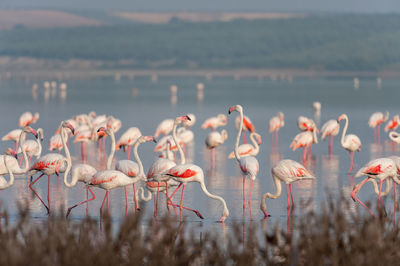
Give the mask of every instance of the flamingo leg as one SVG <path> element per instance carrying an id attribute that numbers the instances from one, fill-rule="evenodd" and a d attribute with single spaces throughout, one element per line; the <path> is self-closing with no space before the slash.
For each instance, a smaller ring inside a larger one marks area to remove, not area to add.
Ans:
<path id="1" fill-rule="evenodd" d="M 86 190 L 86 196 L 87 200 L 84 201 L 74 205 L 72 207 L 68 208 L 66 216 L 68 217 L 73 208 L 77 207 L 85 203 L 86 203 L 86 213 L 88 216 L 88 202 L 94 200 L 96 198 L 94 193 L 93 192 L 90 187 L 87 187 Z M 92 195 L 92 198 L 88 199 L 88 193 L 89 191 Z"/>
<path id="2" fill-rule="evenodd" d="M 128 202 L 127 193 L 127 189 L 125 185 L 124 187 L 124 191 L 126 204 L 125 209 L 125 215 L 127 215 L 128 207 Z"/>
<path id="3" fill-rule="evenodd" d="M 245 131 L 243 131 L 243 144 L 246 144 L 247 143 L 247 139 Z"/>
<path id="4" fill-rule="evenodd" d="M 376 137 L 376 126 L 374 129 L 374 143 L 376 143 L 377 142 Z"/>
<path id="5" fill-rule="evenodd" d="M 49 208 L 44 202 L 40 196 L 38 194 L 33 188 L 33 186 L 32 188 L 33 184 L 34 184 L 45 174 L 41 174 L 41 175 L 34 180 L 34 181 L 29 184 L 29 187 L 33 192 L 39 199 L 43 205 L 46 209 L 49 215 Z"/>
<path id="6" fill-rule="evenodd" d="M 194 212 L 199 218 L 204 219 L 204 218 L 200 212 L 196 210 L 183 206 L 182 205 L 182 209 L 183 209 Z M 179 206 L 178 205 L 171 202 L 167 204 L 174 206 L 172 207 L 174 207 L 174 211 L 176 207 L 181 207 Z"/>
<path id="7" fill-rule="evenodd" d="M 84 142 L 81 142 L 81 158 L 83 164 L 85 162 L 84 147 Z"/>
<path id="8" fill-rule="evenodd" d="M 135 185 L 133 182 L 132 186 L 133 185 L 134 200 L 135 208 L 135 212 L 141 209 L 138 207 L 138 201 L 136 195 Z"/>
<path id="9" fill-rule="evenodd" d="M 307 150 L 307 146 L 304 146 L 303 149 L 303 164 L 305 164 L 306 160 Z"/>
<path id="10" fill-rule="evenodd" d="M 397 203 L 396 188 L 396 183 L 393 182 L 394 198 L 394 224 L 396 224 L 396 215 Z"/>
<path id="11" fill-rule="evenodd" d="M 107 196 L 109 192 L 108 190 L 107 190 L 104 197 L 102 204 L 100 208 L 100 213 L 102 213 L 102 210 L 104 205 L 107 198 Z"/>
<path id="12" fill-rule="evenodd" d="M 158 206 L 159 190 L 159 182 L 157 188 L 156 205 L 155 203 L 154 217 L 157 218 L 158 214 Z"/>
<path id="13" fill-rule="evenodd" d="M 252 193 L 254 182 L 254 180 L 252 180 L 251 183 L 250 192 L 248 204 L 249 205 L 250 219 L 252 219 L 252 214 L 251 201 Z"/>
<path id="14" fill-rule="evenodd" d="M 185 184 L 183 184 L 182 189 L 181 197 L 180 206 L 180 222 L 182 222 L 182 218 L 183 206 L 183 200 L 184 194 Z"/>
<path id="15" fill-rule="evenodd" d="M 109 203 L 109 191 L 107 191 L 107 211 L 110 216 Z"/>
<path id="16" fill-rule="evenodd" d="M 243 193 L 242 191 L 243 197 L 243 217 L 245 214 L 245 206 L 246 208 L 245 203 L 245 178 L 243 175 L 242 181 L 243 179 L 242 185 L 243 183 Z"/>
<path id="17" fill-rule="evenodd" d="M 48 175 L 48 196 L 47 194 L 48 206 L 49 210 L 48 211 L 50 215 L 51 212 L 51 207 L 50 192 L 50 175 Z"/>
<path id="18" fill-rule="evenodd" d="M 333 153 L 333 137 L 331 134 L 329 137 L 329 155 L 332 155 Z"/>
<path id="19" fill-rule="evenodd" d="M 180 183 L 176 189 L 174 191 L 169 197 L 170 201 L 174 195 L 175 195 L 178 190 L 182 185 L 184 183 Z"/>
<path id="20" fill-rule="evenodd" d="M 364 203 L 356 197 L 357 190 L 358 192 L 364 184 L 371 178 L 368 177 L 365 179 L 359 184 L 355 187 L 351 193 L 351 195 L 352 199 L 360 203 L 372 216 L 376 217 Z"/>
<path id="21" fill-rule="evenodd" d="M 168 184 L 166 181 L 166 189 L 165 193 L 166 197 L 166 207 L 169 213 L 169 210 L 170 212 L 168 201 L 169 200 L 168 193 Z"/>
<path id="22" fill-rule="evenodd" d="M 290 207 L 289 191 L 289 184 L 286 184 L 287 188 L 287 209 L 291 208 Z"/>
<path id="23" fill-rule="evenodd" d="M 383 180 L 382 179 L 379 183 L 380 187 L 379 188 L 378 203 L 378 209 L 380 207 L 381 197 L 381 193 Z"/>
<path id="24" fill-rule="evenodd" d="M 349 170 L 348 171 L 349 174 L 353 168 L 354 171 L 354 152 L 348 152 L 350 153 L 350 157 L 351 161 Z"/>
<path id="25" fill-rule="evenodd" d="M 128 160 L 130 160 L 130 158 L 131 146 L 128 146 L 127 157 Z"/>
<path id="26" fill-rule="evenodd" d="M 378 138 L 377 143 L 380 144 L 380 125 L 378 125 Z"/>
<path id="27" fill-rule="evenodd" d="M 292 184 L 289 184 L 289 186 L 291 197 L 292 206 L 294 206 L 294 203 L 292 191 Z"/>

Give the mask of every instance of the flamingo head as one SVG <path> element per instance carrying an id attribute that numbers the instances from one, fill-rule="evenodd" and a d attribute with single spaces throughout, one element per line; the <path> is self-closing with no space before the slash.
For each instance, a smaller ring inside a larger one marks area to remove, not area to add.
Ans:
<path id="1" fill-rule="evenodd" d="M 345 118 L 345 114 L 343 114 L 339 116 L 337 120 L 338 123 L 343 119 Z"/>
<path id="2" fill-rule="evenodd" d="M 4 153 L 5 155 L 9 155 L 15 157 L 17 160 L 17 153 L 11 148 L 7 148 L 5 152 Z"/>
<path id="3" fill-rule="evenodd" d="M 75 135 L 75 130 L 73 126 L 68 122 L 64 121 L 62 124 L 62 127 L 67 128 L 69 128 L 71 131 L 72 135 Z"/>
<path id="4" fill-rule="evenodd" d="M 282 112 L 278 112 L 278 116 L 281 122 L 282 121 L 284 120 L 284 114 Z"/>
<path id="5" fill-rule="evenodd" d="M 153 141 L 155 143 L 157 143 L 156 139 L 152 136 L 142 136 L 139 138 L 142 142 L 146 142 Z"/>
<path id="6" fill-rule="evenodd" d="M 98 138 L 100 139 L 105 136 L 107 136 L 107 129 L 104 127 L 100 127 L 97 131 Z"/>
<path id="7" fill-rule="evenodd" d="M 227 209 L 226 208 L 223 212 L 222 216 L 219 221 L 220 223 L 224 223 L 224 222 L 229 215 L 229 210 Z"/>
<path id="8" fill-rule="evenodd" d="M 262 141 L 261 136 L 257 134 L 256 137 L 257 137 L 257 141 L 258 145 L 261 145 Z"/>
<path id="9" fill-rule="evenodd" d="M 38 137 L 38 134 L 36 130 L 29 126 L 26 126 L 23 131 L 29 133 L 33 134 L 37 140 Z"/>
<path id="10" fill-rule="evenodd" d="M 185 121 L 191 121 L 191 118 L 187 115 L 182 115 L 184 116 L 180 116 L 175 119 L 175 124 L 179 124 Z"/>
<path id="11" fill-rule="evenodd" d="M 233 105 L 235 106 L 231 106 L 229 109 L 228 114 L 230 114 L 234 111 L 236 111 L 240 112 L 240 110 L 244 110 L 243 109 L 241 105 Z"/>

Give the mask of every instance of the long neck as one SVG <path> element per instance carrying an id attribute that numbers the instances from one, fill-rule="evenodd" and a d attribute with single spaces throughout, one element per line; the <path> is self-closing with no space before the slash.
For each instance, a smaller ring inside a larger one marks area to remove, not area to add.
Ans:
<path id="1" fill-rule="evenodd" d="M 72 166 L 71 156 L 70 155 L 69 149 L 67 144 L 66 146 L 66 138 L 68 138 L 68 136 L 67 132 L 66 132 L 64 127 L 61 127 L 61 136 L 62 142 L 66 157 L 67 167 L 65 172 L 64 173 L 64 178 L 65 180 L 66 176 L 67 178 Z"/>
<path id="2" fill-rule="evenodd" d="M 40 127 L 37 131 L 38 135 L 39 133 L 40 135 L 36 140 L 36 141 L 38 145 L 37 159 L 38 158 L 39 158 L 41 154 L 42 150 L 41 139 L 43 139 L 43 129 L 41 128 Z"/>
<path id="3" fill-rule="evenodd" d="M 240 157 L 238 149 L 239 145 L 240 137 L 242 132 L 243 126 L 243 112 L 240 108 L 239 112 L 240 116 L 240 120 L 238 132 L 236 139 L 234 151 L 235 156 L 238 161 L 240 160 Z"/>
<path id="4" fill-rule="evenodd" d="M 68 175 L 67 170 L 65 175 L 64 173 L 64 183 L 67 187 L 71 187 L 75 186 L 78 180 L 78 171 L 74 171 L 73 169 L 72 174 L 71 182 L 68 182 Z M 69 169 L 67 169 L 68 171 L 69 173 Z"/>
<path id="5" fill-rule="evenodd" d="M 111 140 L 111 146 L 110 153 L 107 160 L 107 170 L 110 170 L 112 165 L 113 158 L 115 153 L 115 136 L 113 131 L 110 127 L 109 132 L 109 133 Z"/>
<path id="6" fill-rule="evenodd" d="M 223 213 L 227 215 L 229 214 L 229 210 L 228 209 L 225 201 L 222 197 L 215 195 L 211 194 L 207 189 L 204 183 L 204 181 L 200 181 L 202 182 L 199 182 L 203 191 L 208 197 L 218 200 L 223 204 L 223 209 L 224 207 Z"/>
<path id="7" fill-rule="evenodd" d="M 267 210 L 266 203 L 266 199 L 269 198 L 275 199 L 279 197 L 281 195 L 282 189 L 281 182 L 273 173 L 273 178 L 276 188 L 276 192 L 275 194 L 267 193 L 264 194 L 261 201 L 261 205 L 260 207 L 262 211 L 266 212 Z"/>
<path id="8" fill-rule="evenodd" d="M 185 156 L 182 148 L 179 143 L 177 139 L 177 134 L 176 134 L 178 123 L 176 122 L 175 121 L 172 133 L 173 139 L 177 146 L 180 156 L 180 164 L 185 164 Z"/>
<path id="9" fill-rule="evenodd" d="M 136 195 L 137 199 L 139 194 L 140 196 L 140 200 L 142 201 L 146 201 L 146 202 L 150 200 L 151 200 L 152 196 L 152 193 L 151 192 L 147 190 L 148 194 L 148 195 L 146 198 L 145 196 L 143 187 L 139 187 L 136 192 L 137 197 Z"/>
<path id="10" fill-rule="evenodd" d="M 313 143 L 318 144 L 318 138 L 317 137 L 316 128 L 314 128 L 313 133 Z"/>
<path id="11" fill-rule="evenodd" d="M 22 174 L 26 172 L 28 170 L 29 166 L 28 158 L 25 149 L 24 150 L 23 146 L 25 142 L 26 131 L 22 131 L 19 138 L 19 146 L 21 149 L 23 154 L 24 162 L 25 163 L 24 168 L 20 168 L 18 173 L 17 171 L 16 173 L 18 174 Z"/>
<path id="12" fill-rule="evenodd" d="M 254 132 L 250 134 L 250 139 L 252 143 L 253 144 L 255 149 L 254 150 L 255 153 L 258 153 L 259 151 L 259 147 L 258 143 L 255 139 L 254 137 L 256 136 L 256 132 L 255 134 Z"/>
<path id="13" fill-rule="evenodd" d="M 137 140 L 135 144 L 133 149 L 134 157 L 139 167 L 139 171 L 138 176 L 144 180 L 146 180 L 146 175 L 145 177 L 143 166 L 140 158 L 138 154 L 138 146 L 141 144 L 139 140 Z"/>
<path id="14" fill-rule="evenodd" d="M 13 172 L 9 169 L 6 158 L 10 156 L 6 155 L 3 155 L 4 163 L 5 166 L 10 176 L 10 180 L 7 182 L 5 186 L 0 187 L 1 190 L 5 189 L 13 185 L 14 183 L 14 176 Z"/>
<path id="15" fill-rule="evenodd" d="M 344 146 L 344 138 L 347 131 L 348 125 L 349 121 L 348 123 L 348 118 L 346 114 L 344 117 L 345 121 L 345 125 L 342 133 L 341 140 L 341 145 Z"/>

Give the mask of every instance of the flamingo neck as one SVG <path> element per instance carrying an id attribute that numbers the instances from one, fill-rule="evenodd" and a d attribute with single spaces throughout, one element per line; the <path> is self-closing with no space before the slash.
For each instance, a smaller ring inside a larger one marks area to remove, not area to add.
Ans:
<path id="1" fill-rule="evenodd" d="M 222 140 L 222 144 L 223 143 L 227 140 L 228 136 L 227 132 L 225 129 L 221 131 Z"/>
<path id="2" fill-rule="evenodd" d="M 204 183 L 204 179 L 200 182 L 199 182 L 202 189 L 205 194 L 209 197 L 220 201 L 223 205 L 223 212 L 222 216 L 226 218 L 228 215 L 229 217 L 229 211 L 227 207 L 227 205 L 225 201 L 222 197 L 212 194 L 208 191 Z"/>
<path id="3" fill-rule="evenodd" d="M 111 146 L 110 153 L 107 160 L 107 166 L 106 164 L 107 170 L 110 170 L 112 165 L 113 158 L 115 153 L 116 145 L 115 136 L 113 131 L 110 127 L 109 131 L 109 135 L 111 139 Z"/>
<path id="4" fill-rule="evenodd" d="M 177 140 L 177 135 L 176 133 L 179 122 L 175 121 L 174 124 L 173 128 L 172 135 L 174 141 L 177 146 L 180 156 L 180 164 L 185 164 L 185 156 L 182 148 Z"/>
<path id="5" fill-rule="evenodd" d="M 142 201 L 146 201 L 146 202 L 152 199 L 152 194 L 151 192 L 147 190 L 148 194 L 147 194 L 148 196 L 147 197 L 145 196 L 143 187 L 139 187 L 136 192 L 137 198 L 136 200 L 138 200 L 139 196 L 137 195 L 140 195 L 140 199 Z M 140 194 L 139 193 L 140 191 Z"/>
<path id="6" fill-rule="evenodd" d="M 23 148 L 24 142 L 25 144 L 26 132 L 24 131 L 22 131 L 19 137 L 19 141 L 18 142 L 19 146 L 21 149 L 23 154 L 24 162 L 25 163 L 24 168 L 20 168 L 19 170 L 21 171 L 15 173 L 19 174 L 22 174 L 26 172 L 29 168 L 29 164 L 27 155 L 25 149 Z"/>
<path id="7" fill-rule="evenodd" d="M 264 213 L 267 212 L 266 199 L 269 198 L 275 199 L 279 197 L 281 195 L 282 189 L 281 181 L 273 174 L 273 180 L 275 184 L 276 188 L 276 193 L 274 194 L 269 193 L 265 193 L 262 198 L 260 207 L 261 209 Z"/>
<path id="8" fill-rule="evenodd" d="M 250 139 L 251 141 L 254 146 L 254 153 L 257 154 L 258 154 L 259 150 L 259 146 L 257 141 L 253 138 L 255 137 L 257 133 L 254 132 L 250 134 Z"/>
<path id="9" fill-rule="evenodd" d="M 241 157 L 240 157 L 238 149 L 239 145 L 240 138 L 243 128 L 243 113 L 242 109 L 239 109 L 240 119 L 239 127 L 238 132 L 236 139 L 234 151 L 235 157 L 237 161 L 239 161 Z"/>
<path id="10" fill-rule="evenodd" d="M 345 122 L 345 126 L 344 126 L 341 138 L 341 144 L 344 148 L 345 145 L 345 141 L 344 140 L 346 132 L 347 132 L 348 124 L 349 123 L 347 115 L 344 115 Z"/>
<path id="11" fill-rule="evenodd" d="M 64 181 L 66 177 L 67 178 L 72 166 L 72 163 L 70 154 L 68 146 L 66 144 L 66 138 L 68 138 L 68 134 L 67 133 L 65 130 L 66 130 L 62 125 L 61 127 L 61 138 L 62 142 L 66 157 L 67 167 L 65 172 L 64 173 Z"/>
<path id="12" fill-rule="evenodd" d="M 314 129 L 313 132 L 313 143 L 318 144 L 318 141 L 316 129 Z"/>
<path id="13" fill-rule="evenodd" d="M 71 187 L 75 186 L 78 180 L 78 175 L 77 171 L 72 170 L 72 177 L 71 182 L 68 182 L 68 175 L 69 169 L 68 172 L 64 173 L 64 183 L 67 187 Z"/>
<path id="14" fill-rule="evenodd" d="M 9 180 L 4 186 L 0 187 L 0 191 L 1 190 L 5 189 L 13 185 L 14 183 L 14 176 L 13 172 L 9 169 L 6 158 L 9 157 L 8 155 L 4 154 L 3 156 L 4 164 L 10 176 L 10 179 Z"/>
<path id="15" fill-rule="evenodd" d="M 140 144 L 139 138 L 134 145 L 133 151 L 134 155 L 134 157 L 139 167 L 139 172 L 137 176 L 140 178 L 144 180 L 146 180 L 146 175 L 145 177 L 143 166 L 140 158 L 138 154 L 138 147 L 141 143 Z"/>
<path id="16" fill-rule="evenodd" d="M 41 128 L 40 127 L 37 131 L 38 135 L 38 139 L 37 137 L 36 141 L 38 145 L 38 149 L 36 157 L 39 158 L 41 155 L 42 150 L 41 139 L 43 139 L 43 129 Z"/>

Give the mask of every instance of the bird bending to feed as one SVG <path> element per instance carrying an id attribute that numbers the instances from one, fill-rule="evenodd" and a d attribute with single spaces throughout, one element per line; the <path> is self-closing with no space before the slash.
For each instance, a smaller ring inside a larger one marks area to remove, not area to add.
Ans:
<path id="1" fill-rule="evenodd" d="M 302 131 L 312 131 L 316 126 L 315 122 L 311 119 L 303 116 L 299 116 L 297 122 L 298 128 Z"/>
<path id="2" fill-rule="evenodd" d="M 272 177 L 276 187 L 276 194 L 265 193 L 262 198 L 260 208 L 266 218 L 270 216 L 267 210 L 266 203 L 266 199 L 269 198 L 275 199 L 280 196 L 282 191 L 281 182 L 285 182 L 287 187 L 287 195 L 288 209 L 290 208 L 289 191 L 290 189 L 291 202 L 292 200 L 292 207 L 294 203 L 291 184 L 297 181 L 311 179 L 315 179 L 315 177 L 301 164 L 295 161 L 286 159 L 280 161 L 271 169 Z"/>
<path id="3" fill-rule="evenodd" d="M 313 128 L 311 132 L 309 131 L 304 131 L 297 134 L 290 145 L 290 148 L 294 151 L 299 148 L 303 147 L 303 163 L 307 162 L 306 161 L 307 153 L 307 149 L 309 148 L 311 153 L 311 145 L 314 143 L 318 143 L 317 133 L 318 129 L 317 128 Z"/>
<path id="4" fill-rule="evenodd" d="M 282 112 L 278 112 L 277 116 L 272 117 L 269 121 L 269 131 L 271 134 L 273 139 L 273 143 L 276 145 L 278 145 L 278 138 L 280 127 L 281 129 L 284 125 L 284 115 Z M 275 141 L 274 138 L 274 133 L 275 135 Z"/>
<path id="5" fill-rule="evenodd" d="M 39 113 L 37 112 L 34 113 L 36 114 L 32 114 L 31 112 L 26 112 L 22 114 L 19 119 L 19 126 L 21 127 L 25 127 L 31 124 L 32 124 L 36 123 L 39 118 Z"/>
<path id="6" fill-rule="evenodd" d="M 22 152 L 22 148 L 25 149 L 26 152 L 29 158 L 29 167 L 31 162 L 31 157 L 34 156 L 37 158 L 38 158 L 41 156 L 42 148 L 41 142 L 43 141 L 44 137 L 42 128 L 40 128 L 36 130 L 38 137 L 34 140 L 25 140 L 23 146 L 18 148 L 17 153 L 17 154 L 21 154 Z"/>
<path id="7" fill-rule="evenodd" d="M 397 128 L 400 124 L 400 119 L 399 115 L 395 115 L 386 125 L 384 131 L 385 129 L 385 133 L 386 132 L 390 130 L 396 130 Z"/>
<path id="8" fill-rule="evenodd" d="M 338 135 L 340 130 L 340 125 L 337 120 L 333 119 L 331 119 L 324 123 L 324 124 L 321 128 L 321 137 L 323 141 L 328 135 L 329 139 L 329 145 L 328 147 L 330 156 L 332 154 L 333 146 L 333 137 Z"/>
<path id="9" fill-rule="evenodd" d="M 225 115 L 223 114 L 218 114 L 218 116 L 209 118 L 204 121 L 201 127 L 203 129 L 211 128 L 214 132 L 218 127 L 222 126 L 225 126 L 227 123 L 227 119 Z"/>
<path id="10" fill-rule="evenodd" d="M 245 214 L 245 181 L 248 177 L 251 181 L 251 185 L 249 199 L 248 203 L 250 211 L 250 218 L 251 216 L 251 198 L 254 181 L 256 179 L 259 169 L 259 165 L 258 161 L 255 157 L 251 156 L 246 156 L 244 157 L 239 154 L 239 142 L 240 136 L 242 132 L 243 126 L 243 109 L 241 105 L 237 105 L 229 107 L 229 115 L 234 111 L 238 111 L 241 118 L 235 144 L 234 150 L 234 154 L 242 173 L 243 185 L 243 217 Z"/>
<path id="11" fill-rule="evenodd" d="M 377 143 L 377 142 L 380 143 L 380 125 L 384 123 L 388 120 L 389 116 L 389 112 L 387 112 L 384 114 L 381 112 L 376 112 L 372 114 L 369 119 L 368 124 L 371 128 L 374 128 L 374 142 Z"/>
<path id="12" fill-rule="evenodd" d="M 131 127 L 125 131 L 117 142 L 116 146 L 116 150 L 120 150 L 122 147 L 125 152 L 126 148 L 128 149 L 127 155 L 127 159 L 130 160 L 130 150 L 131 148 L 140 136 L 142 135 L 140 130 L 136 127 Z"/>
<path id="13" fill-rule="evenodd" d="M 253 145 L 249 144 L 241 144 L 238 148 L 239 155 L 242 157 L 249 156 L 254 156 L 258 155 L 259 151 L 259 145 L 261 145 L 262 139 L 261 141 L 261 137 L 258 133 L 254 132 L 250 134 L 250 139 Z M 235 158 L 235 154 L 233 150 L 228 156 L 229 159 L 231 159 Z M 255 141 L 255 136 L 258 139 L 256 140 Z"/>
<path id="14" fill-rule="evenodd" d="M 386 179 L 388 183 L 386 189 L 387 187 L 386 195 L 389 191 L 391 183 L 393 179 L 399 180 L 397 178 L 397 169 L 396 164 L 393 159 L 389 158 L 379 158 L 373 160 L 369 162 L 365 165 L 356 173 L 355 177 L 360 177 L 365 175 L 368 177 L 359 184 L 357 184 L 351 193 L 351 196 L 354 200 L 359 202 L 371 215 L 375 216 L 369 209 L 369 208 L 362 203 L 356 196 L 356 194 L 366 182 L 370 181 L 370 179 L 377 179 L 380 185 L 378 195 L 378 207 L 381 201 L 382 191 L 382 184 Z"/>
<path id="15" fill-rule="evenodd" d="M 208 134 L 205 141 L 206 147 L 209 149 L 213 149 L 224 143 L 227 140 L 228 136 L 227 131 L 225 130 L 220 131 L 222 132 L 213 131 Z"/>
<path id="16" fill-rule="evenodd" d="M 60 125 L 62 142 L 66 157 L 60 154 L 52 153 L 47 154 L 42 156 L 34 162 L 34 164 L 30 167 L 28 175 L 32 178 L 33 175 L 41 171 L 41 175 L 34 180 L 34 181 L 30 183 L 29 187 L 39 199 L 47 210 L 49 215 L 51 210 L 50 191 L 50 176 L 54 174 L 58 175 L 65 172 L 67 176 L 72 164 L 70 154 L 65 138 L 69 136 L 65 132 L 67 128 L 71 130 L 72 134 L 74 134 L 74 128 L 68 122 L 62 121 Z M 48 175 L 48 207 L 41 198 L 32 187 L 43 175 Z"/>
<path id="17" fill-rule="evenodd" d="M 352 169 L 354 172 L 354 152 L 357 151 L 361 151 L 361 145 L 362 147 L 361 141 L 357 135 L 351 134 L 346 135 L 347 130 L 349 122 L 348 116 L 346 114 L 342 114 L 337 119 L 338 123 L 343 119 L 345 119 L 345 125 L 342 132 L 341 141 L 341 146 L 347 150 L 349 151 L 351 161 L 349 170 L 347 171 L 350 173 Z"/>
<path id="18" fill-rule="evenodd" d="M 139 171 L 138 175 L 134 178 L 128 176 L 122 172 L 117 170 L 108 170 L 98 171 L 92 178 L 89 183 L 89 185 L 98 187 L 104 189 L 106 191 L 100 210 L 101 213 L 102 210 L 106 200 L 107 200 L 107 209 L 109 212 L 109 191 L 114 188 L 126 186 L 132 184 L 136 182 L 140 179 L 145 179 L 144 173 L 143 166 L 137 152 L 137 149 L 140 144 L 151 141 L 155 142 L 154 136 L 140 136 L 136 143 L 135 142 L 134 153 L 135 158 L 139 166 Z M 111 129 L 107 129 L 107 132 L 110 132 Z"/>

